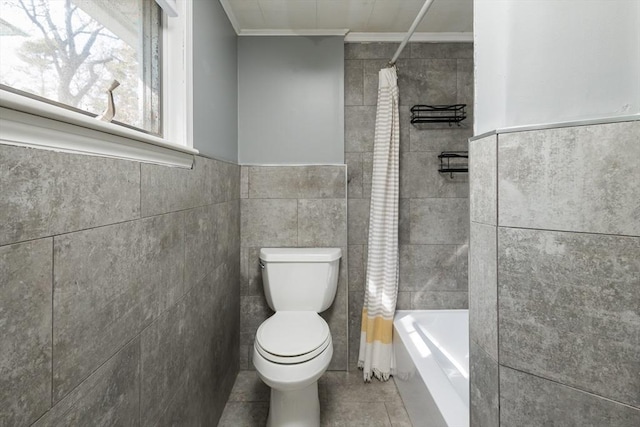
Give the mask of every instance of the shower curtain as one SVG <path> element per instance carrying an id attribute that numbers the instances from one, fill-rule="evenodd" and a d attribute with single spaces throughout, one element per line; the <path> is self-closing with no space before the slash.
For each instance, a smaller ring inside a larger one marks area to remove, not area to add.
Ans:
<path id="1" fill-rule="evenodd" d="M 362 320 L 358 367 L 363 369 L 364 381 L 370 381 L 372 375 L 381 380 L 388 380 L 393 368 L 392 335 L 392 323 L 396 305 L 399 269 L 398 244 L 399 155 L 399 117 L 397 75 L 395 66 L 380 70 L 374 144 L 374 149 L 370 219 L 368 242 L 368 260 L 366 272 L 366 285 Z"/>

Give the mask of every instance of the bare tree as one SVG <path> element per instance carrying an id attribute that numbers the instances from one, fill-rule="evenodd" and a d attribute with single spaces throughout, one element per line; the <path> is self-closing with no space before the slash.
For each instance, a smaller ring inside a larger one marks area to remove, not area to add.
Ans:
<path id="1" fill-rule="evenodd" d="M 56 24 L 49 7 L 49 2 L 42 0 L 19 0 L 19 4 L 30 20 L 40 31 L 43 37 L 42 43 L 33 43 L 26 45 L 22 55 L 23 60 L 38 67 L 44 71 L 47 61 L 51 63 L 58 76 L 58 101 L 76 107 L 82 99 L 94 86 L 100 78 L 98 67 L 111 62 L 114 58 L 110 52 L 96 58 L 92 49 L 99 37 L 112 37 L 103 32 L 104 27 L 91 19 L 82 18 L 81 14 L 77 14 L 78 6 L 72 4 L 70 0 L 64 0 L 64 23 L 60 27 Z M 78 78 L 81 74 L 83 78 Z"/>

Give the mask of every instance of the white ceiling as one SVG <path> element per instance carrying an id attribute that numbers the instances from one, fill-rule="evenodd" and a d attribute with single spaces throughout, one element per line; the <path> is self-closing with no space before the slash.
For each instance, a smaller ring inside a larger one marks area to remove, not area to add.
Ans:
<path id="1" fill-rule="evenodd" d="M 220 0 L 236 30 L 240 34 L 246 33 L 299 31 L 309 33 L 336 30 L 345 30 L 358 33 L 401 33 L 407 31 L 424 3 L 424 0 Z M 417 32 L 434 33 L 472 33 L 473 12 L 473 0 L 435 0 L 421 24 L 417 28 Z"/>

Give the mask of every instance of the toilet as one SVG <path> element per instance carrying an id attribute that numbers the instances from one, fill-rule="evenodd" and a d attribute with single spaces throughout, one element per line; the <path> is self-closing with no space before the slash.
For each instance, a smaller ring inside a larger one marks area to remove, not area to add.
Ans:
<path id="1" fill-rule="evenodd" d="M 332 339 L 328 324 L 319 314 L 330 307 L 335 297 L 338 282 L 339 262 L 342 255 L 340 248 L 263 248 L 260 252 L 260 258 L 265 296 L 268 304 L 275 313 L 258 327 L 254 343 L 253 363 L 259 376 L 271 389 L 270 405 L 267 427 L 316 427 L 320 425 L 320 409 L 317 382 L 329 366 L 333 353 Z"/>

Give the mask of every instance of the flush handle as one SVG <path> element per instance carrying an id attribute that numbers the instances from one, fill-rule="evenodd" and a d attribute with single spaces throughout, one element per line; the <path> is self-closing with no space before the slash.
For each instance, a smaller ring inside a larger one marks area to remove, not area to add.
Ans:
<path id="1" fill-rule="evenodd" d="M 259 260 L 259 265 L 261 269 L 265 269 L 265 266 L 263 262 L 261 261 L 263 260 Z"/>

